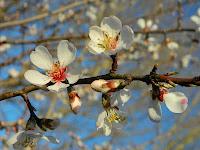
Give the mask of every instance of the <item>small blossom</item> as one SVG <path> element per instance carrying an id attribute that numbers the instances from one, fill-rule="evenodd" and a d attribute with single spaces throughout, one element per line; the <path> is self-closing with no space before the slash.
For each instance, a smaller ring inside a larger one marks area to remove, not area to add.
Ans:
<path id="1" fill-rule="evenodd" d="M 96 124 L 97 126 L 97 130 L 101 129 L 102 128 L 105 135 L 107 136 L 111 134 L 111 132 L 113 125 L 115 125 L 116 122 L 117 124 L 121 123 L 125 120 L 125 116 L 124 116 L 123 112 L 119 111 L 120 110 L 116 107 L 111 107 L 107 109 L 106 110 L 99 114 Z"/>
<path id="2" fill-rule="evenodd" d="M 186 109 L 188 105 L 188 98 L 183 94 L 185 93 L 177 92 L 168 92 L 167 89 L 163 88 L 160 89 L 160 94 L 158 99 L 152 100 L 150 102 L 148 109 L 148 113 L 150 120 L 155 121 L 153 122 L 158 122 L 160 121 L 162 117 L 162 113 L 161 109 L 160 102 L 165 102 L 166 105 L 169 110 L 174 113 L 183 113 Z"/>
<path id="3" fill-rule="evenodd" d="M 65 14 L 63 13 L 59 13 L 58 18 L 58 19 L 62 24 L 66 18 Z"/>
<path id="4" fill-rule="evenodd" d="M 80 108 L 82 104 L 82 103 L 78 94 L 74 89 L 73 91 L 72 91 L 68 94 L 69 98 L 69 101 L 71 109 L 75 114 L 79 112 L 78 111 Z"/>
<path id="5" fill-rule="evenodd" d="M 169 38 L 167 38 L 165 42 L 166 42 L 166 45 L 169 49 L 174 50 L 179 48 L 179 47 L 178 43 L 177 43 L 171 39 Z"/>
<path id="6" fill-rule="evenodd" d="M 52 143 L 57 144 L 59 143 L 59 140 L 52 136 L 46 136 L 41 132 L 34 130 L 28 130 L 24 131 L 20 131 L 17 133 L 12 137 L 8 140 L 8 145 L 13 145 L 13 148 L 17 150 L 24 150 L 28 148 L 35 148 L 37 144 L 40 139 L 43 139 L 47 141 Z"/>
<path id="7" fill-rule="evenodd" d="M 197 15 L 195 15 L 191 16 L 191 20 L 198 26 L 198 31 L 200 31 L 200 8 L 198 8 L 197 13 Z"/>
<path id="8" fill-rule="evenodd" d="M 54 84 L 47 87 L 50 91 L 55 91 L 57 92 L 67 87 L 71 84 L 75 83 L 79 78 L 80 75 L 78 74 L 79 70 L 75 70 L 75 68 L 71 68 L 71 66 L 67 66 L 74 61 L 76 53 L 76 49 L 73 44 L 65 40 L 62 40 L 58 45 L 57 49 L 57 53 L 58 61 L 55 62 L 46 47 L 43 46 L 39 46 L 31 53 L 30 58 L 33 64 L 42 69 L 46 70 L 46 75 L 43 74 L 35 70 L 29 70 L 25 72 L 24 76 L 26 80 L 35 85 L 41 86 L 51 82 Z M 68 81 L 68 85 L 65 81 Z"/>
<path id="9" fill-rule="evenodd" d="M 0 36 L 0 52 L 3 52 L 7 50 L 11 47 L 10 44 L 1 44 L 8 39 L 7 38 L 6 36 Z"/>
<path id="10" fill-rule="evenodd" d="M 108 17 L 104 17 L 99 28 L 99 26 L 94 26 L 90 27 L 89 32 L 89 36 L 91 40 L 88 45 L 89 46 L 89 50 L 91 53 L 98 54 L 103 53 L 111 55 L 116 53 L 117 51 L 122 49 L 123 48 L 127 49 L 130 48 L 131 45 L 133 40 L 134 35 L 133 31 L 130 27 L 126 25 L 122 27 L 122 24 L 120 20 L 115 16 L 112 16 Z"/>
<path id="11" fill-rule="evenodd" d="M 188 55 L 183 56 L 181 60 L 182 67 L 187 68 L 192 59 L 192 55 L 190 54 L 186 54 Z"/>
<path id="12" fill-rule="evenodd" d="M 108 92 L 115 91 L 117 87 L 121 84 L 122 81 L 118 80 L 110 80 L 108 81 L 101 79 L 97 80 L 96 80 L 91 83 L 91 85 L 92 89 L 98 92 L 106 93 Z"/>
<path id="13" fill-rule="evenodd" d="M 29 27 L 29 31 L 32 36 L 36 35 L 38 32 L 36 24 L 33 24 L 33 25 Z"/>
<path id="14" fill-rule="evenodd" d="M 89 6 L 89 7 L 86 12 L 86 16 L 89 17 L 91 21 L 95 21 L 97 18 L 97 11 L 98 11 L 96 7 L 92 6 Z"/>
<path id="15" fill-rule="evenodd" d="M 146 20 L 142 18 L 138 19 L 137 23 L 140 28 L 143 29 L 144 32 L 153 31 L 158 29 L 158 28 L 157 24 L 153 24 L 153 21 L 149 19 L 147 20 Z"/>

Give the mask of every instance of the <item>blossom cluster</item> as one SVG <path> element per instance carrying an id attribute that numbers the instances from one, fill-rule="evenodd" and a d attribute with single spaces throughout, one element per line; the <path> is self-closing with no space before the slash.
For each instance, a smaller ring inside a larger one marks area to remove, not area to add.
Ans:
<path id="1" fill-rule="evenodd" d="M 66 40 L 61 40 L 57 47 L 57 58 L 53 58 L 50 51 L 44 46 L 37 46 L 34 51 L 31 52 L 30 57 L 31 62 L 40 70 L 27 70 L 24 75 L 26 80 L 35 85 L 45 87 L 50 91 L 56 92 L 67 91 L 71 110 L 76 114 L 79 110 L 82 104 L 81 99 L 73 85 L 77 83 L 81 76 L 81 71 L 80 66 L 75 66 L 76 48 L 72 43 Z M 102 102 L 103 110 L 99 115 L 96 124 L 98 129 L 102 129 L 103 133 L 107 136 L 111 134 L 113 128 L 119 129 L 126 119 L 126 113 L 121 110 L 131 97 L 130 89 L 124 87 L 125 80 L 117 79 L 106 80 L 102 79 L 98 79 L 91 82 L 91 88 L 97 92 L 102 93 Z M 123 25 L 119 18 L 115 16 L 108 17 L 104 17 L 99 26 L 93 26 L 89 28 L 89 36 L 90 40 L 88 44 L 88 50 L 93 54 L 104 54 L 110 56 L 114 55 L 121 50 L 130 48 L 134 40 L 134 33 L 131 27 L 127 25 Z M 187 97 L 182 92 L 169 92 L 169 88 L 159 87 L 159 94 L 153 99 L 149 101 L 148 114 L 151 121 L 158 122 L 162 119 L 162 113 L 160 103 L 164 102 L 169 110 L 175 113 L 182 113 L 186 110 L 188 103 Z M 8 143 L 13 144 L 14 148 L 20 147 L 35 146 L 39 139 L 44 139 L 54 143 L 58 143 L 58 140 L 52 137 L 44 136 L 44 132 L 38 132 L 32 129 L 27 129 L 29 130 L 22 131 L 16 134 Z M 138 24 L 144 32 L 152 31 L 158 29 L 158 26 L 150 20 L 139 19 Z M 153 43 L 149 48 L 149 51 L 154 52 L 161 47 L 152 38 L 148 38 L 145 43 Z M 170 39 L 167 37 L 166 42 L 167 46 L 173 48 L 178 46 Z"/>

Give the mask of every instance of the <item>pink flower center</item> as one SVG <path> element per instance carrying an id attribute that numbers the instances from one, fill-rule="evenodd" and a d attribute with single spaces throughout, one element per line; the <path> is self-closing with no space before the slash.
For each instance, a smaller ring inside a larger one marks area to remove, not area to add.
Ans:
<path id="1" fill-rule="evenodd" d="M 183 105 L 187 104 L 188 102 L 188 100 L 184 98 L 185 99 L 181 99 L 180 103 Z"/>
<path id="2" fill-rule="evenodd" d="M 68 67 L 61 67 L 59 63 L 55 63 L 52 68 L 52 70 L 48 72 L 48 75 L 53 78 L 51 79 L 55 82 L 60 82 L 65 81 L 68 75 L 66 74 L 67 68 Z"/>
<path id="3" fill-rule="evenodd" d="M 163 102 L 164 100 L 164 94 L 167 94 L 168 92 L 166 89 L 162 88 L 160 88 L 159 98 L 158 96 L 159 101 Z"/>

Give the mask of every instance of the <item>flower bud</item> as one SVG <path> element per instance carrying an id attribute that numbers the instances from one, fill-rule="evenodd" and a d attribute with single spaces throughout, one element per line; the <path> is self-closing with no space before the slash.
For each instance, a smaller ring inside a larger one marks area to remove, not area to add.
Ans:
<path id="1" fill-rule="evenodd" d="M 119 80 L 110 80 L 108 81 L 101 79 L 97 80 L 96 80 L 91 83 L 91 85 L 92 89 L 93 89 L 98 92 L 106 93 L 108 92 L 112 92 L 116 90 L 116 88 L 118 88 L 121 83 L 121 81 Z"/>
<path id="2" fill-rule="evenodd" d="M 80 102 L 80 97 L 79 97 L 77 92 L 76 91 L 72 91 L 68 94 L 69 96 L 69 101 L 71 109 L 75 114 L 77 114 L 82 104 L 81 100 Z"/>

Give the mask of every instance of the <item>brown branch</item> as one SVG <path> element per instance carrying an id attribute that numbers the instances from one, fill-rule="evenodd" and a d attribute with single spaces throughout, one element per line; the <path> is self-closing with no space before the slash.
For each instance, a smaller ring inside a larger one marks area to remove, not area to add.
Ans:
<path id="1" fill-rule="evenodd" d="M 53 16 L 58 15 L 58 14 L 73 8 L 80 6 L 84 4 L 86 4 L 90 2 L 94 2 L 96 0 L 84 0 L 80 1 L 76 1 L 72 3 L 58 9 L 51 12 L 52 13 L 47 12 L 31 17 L 21 20 L 17 20 L 1 23 L 0 24 L 0 29 L 6 28 L 13 27 L 26 24 L 32 22 L 40 20 L 45 18 L 49 16 Z"/>
<path id="2" fill-rule="evenodd" d="M 128 74 L 122 74 L 124 75 L 118 74 L 104 74 L 106 75 L 102 75 L 93 77 L 79 79 L 76 83 L 72 84 L 73 85 L 90 84 L 95 80 L 102 79 L 106 80 L 117 79 L 122 79 L 128 81 L 141 81 L 146 83 L 147 84 L 151 84 L 152 79 L 157 81 L 160 82 L 169 82 L 169 80 L 175 83 L 176 84 L 183 86 L 191 86 L 193 85 L 200 86 L 200 78 L 199 76 L 190 78 L 177 78 L 171 77 L 167 75 L 161 74 L 151 74 L 143 76 L 136 76 Z M 41 89 L 46 90 L 46 86 L 38 87 L 40 86 L 30 85 L 20 90 L 13 91 L 7 92 L 0 94 L 0 101 L 10 98 L 18 96 L 20 96 L 23 94 L 29 93 L 29 92 Z M 127 84 L 122 86 L 123 87 L 129 84 L 128 83 L 124 83 Z"/>

